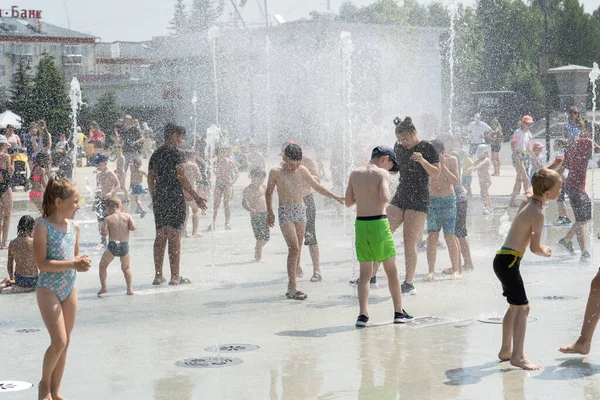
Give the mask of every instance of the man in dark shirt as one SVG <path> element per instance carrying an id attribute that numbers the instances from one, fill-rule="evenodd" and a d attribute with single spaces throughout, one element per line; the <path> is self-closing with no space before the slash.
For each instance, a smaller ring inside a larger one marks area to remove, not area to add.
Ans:
<path id="1" fill-rule="evenodd" d="M 585 126 L 580 127 L 580 137 L 576 137 L 565 153 L 564 168 L 569 172 L 564 182 L 565 190 L 568 197 L 575 216 L 575 222 L 565 237 L 560 240 L 559 244 L 573 254 L 572 238 L 576 235 L 581 252 L 580 262 L 585 263 L 591 261 L 591 255 L 588 249 L 586 230 L 586 226 L 592 217 L 592 203 L 585 190 L 588 163 L 592 153 L 592 146 L 598 152 L 599 148 L 597 144 L 593 143 L 591 139 L 591 124 L 585 121 Z"/>
<path id="2" fill-rule="evenodd" d="M 155 278 L 152 284 L 159 285 L 167 282 L 162 273 L 165 249 L 168 243 L 168 251 L 171 270 L 171 279 L 169 284 L 174 285 L 191 282 L 189 280 L 180 276 L 179 272 L 181 241 L 181 233 L 185 222 L 186 206 L 184 195 L 184 191 L 190 195 L 201 209 L 206 209 L 206 200 L 198 195 L 195 191 L 192 184 L 187 180 L 185 173 L 185 158 L 183 152 L 178 149 L 185 140 L 185 131 L 183 127 L 168 123 L 165 127 L 164 138 L 165 144 L 155 151 L 149 160 L 148 187 L 153 203 L 156 231 L 156 237 L 154 245 Z"/>

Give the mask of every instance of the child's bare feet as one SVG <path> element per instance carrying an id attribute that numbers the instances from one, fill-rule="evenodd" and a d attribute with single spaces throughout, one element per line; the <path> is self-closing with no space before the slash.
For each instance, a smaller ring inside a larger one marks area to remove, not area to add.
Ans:
<path id="1" fill-rule="evenodd" d="M 107 289 L 106 287 L 102 287 L 98 292 L 97 295 L 99 296 L 105 293 L 107 293 Z"/>
<path id="2" fill-rule="evenodd" d="M 509 361 L 511 359 L 512 355 L 512 349 L 506 349 L 502 348 L 498 354 L 498 358 L 499 358 L 501 362 Z"/>
<path id="3" fill-rule="evenodd" d="M 520 358 L 515 358 L 511 357 L 510 362 L 511 365 L 521 368 L 525 370 L 540 370 L 542 367 L 538 365 L 532 363 L 525 357 L 518 359 Z"/>
<path id="4" fill-rule="evenodd" d="M 185 238 L 190 238 L 191 236 L 191 234 L 187 233 L 185 233 Z"/>
<path id="5" fill-rule="evenodd" d="M 461 278 L 460 272 L 456 271 L 455 272 L 454 271 L 450 277 L 451 280 L 460 280 Z"/>
<path id="6" fill-rule="evenodd" d="M 49 388 L 48 388 L 41 384 L 41 381 L 40 384 L 38 386 L 38 400 L 53 400 L 53 398 L 50 392 Z"/>
<path id="7" fill-rule="evenodd" d="M 431 282 L 435 280 L 435 273 L 431 272 L 433 273 L 429 273 L 423 280 L 425 282 Z"/>
<path id="8" fill-rule="evenodd" d="M 580 337 L 576 342 L 568 346 L 563 347 L 559 348 L 559 351 L 566 354 L 579 354 L 586 355 L 590 353 L 591 342 L 587 342 L 583 341 Z"/>
<path id="9" fill-rule="evenodd" d="M 191 236 L 196 237 L 203 237 L 203 235 L 199 232 L 195 232 L 191 234 L 193 235 Z"/>
<path id="10" fill-rule="evenodd" d="M 52 394 L 52 400 L 68 400 L 65 398 L 59 394 Z"/>
<path id="11" fill-rule="evenodd" d="M 126 294 L 129 295 L 133 295 L 135 294 L 131 288 L 128 288 Z"/>

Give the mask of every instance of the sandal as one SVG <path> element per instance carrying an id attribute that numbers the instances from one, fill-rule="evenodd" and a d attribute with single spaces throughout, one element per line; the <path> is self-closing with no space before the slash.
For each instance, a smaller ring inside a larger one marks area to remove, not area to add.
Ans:
<path id="1" fill-rule="evenodd" d="M 320 273 L 313 273 L 312 278 L 311 276 L 310 282 L 318 282 L 322 281 L 322 277 Z"/>
<path id="2" fill-rule="evenodd" d="M 165 278 L 162 278 L 158 280 L 156 278 L 152 283 L 152 285 L 161 285 L 167 282 Z"/>
<path id="3" fill-rule="evenodd" d="M 181 276 L 179 282 L 171 281 L 170 280 L 169 285 L 175 285 L 173 286 L 184 284 L 189 284 L 192 282 L 189 279 L 182 277 Z"/>
<path id="4" fill-rule="evenodd" d="M 286 295 L 287 299 L 300 300 L 305 300 L 307 297 L 307 295 L 299 290 L 292 294 L 288 293 L 286 293 Z"/>
<path id="5" fill-rule="evenodd" d="M 297 273 L 297 278 L 302 278 L 304 276 L 303 271 L 301 267 L 299 267 Z"/>

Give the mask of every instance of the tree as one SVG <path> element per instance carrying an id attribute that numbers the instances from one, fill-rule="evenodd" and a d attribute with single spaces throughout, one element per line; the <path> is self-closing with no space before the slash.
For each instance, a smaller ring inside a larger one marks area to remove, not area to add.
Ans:
<path id="1" fill-rule="evenodd" d="M 8 107 L 15 113 L 22 117 L 22 125 L 25 126 L 34 119 L 31 114 L 33 102 L 33 86 L 32 79 L 28 72 L 25 64 L 21 62 L 12 77 L 12 87 L 10 91 L 10 98 Z"/>
<path id="2" fill-rule="evenodd" d="M 185 10 L 185 5 L 183 0 L 177 0 L 177 2 L 175 5 L 175 10 L 173 18 L 169 23 L 168 31 L 171 31 L 171 34 L 178 35 L 185 33 L 188 29 L 188 22 Z"/>
<path id="3" fill-rule="evenodd" d="M 68 135 L 73 129 L 72 123 L 70 102 L 64 77 L 56 65 L 53 57 L 45 54 L 40 60 L 34 80 L 34 87 L 33 92 L 35 101 L 31 108 L 31 115 L 34 120 L 45 120 L 49 130 L 53 136 L 53 142 L 57 141 L 59 133 L 64 133 Z"/>
<path id="4" fill-rule="evenodd" d="M 190 31 L 197 32 L 207 31 L 211 26 L 213 26 L 221 15 L 224 9 L 224 0 L 194 0 L 193 3 L 190 18 L 188 22 Z"/>
<path id="5" fill-rule="evenodd" d="M 98 101 L 91 111 L 91 113 L 107 136 L 108 139 L 113 131 L 115 122 L 123 116 L 123 111 L 118 105 L 116 99 L 116 93 L 113 91 L 106 91 L 99 97 Z"/>

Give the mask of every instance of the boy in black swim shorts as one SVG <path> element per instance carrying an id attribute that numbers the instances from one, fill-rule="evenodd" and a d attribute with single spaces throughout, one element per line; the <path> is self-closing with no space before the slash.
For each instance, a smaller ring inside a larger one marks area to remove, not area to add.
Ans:
<path id="1" fill-rule="evenodd" d="M 526 370 L 538 370 L 542 367 L 531 362 L 524 356 L 524 343 L 527 319 L 530 309 L 523 282 L 519 269 L 521 260 L 528 245 L 533 253 L 545 257 L 551 257 L 551 250 L 546 246 L 541 246 L 540 243 L 544 220 L 542 209 L 548 200 L 556 200 L 560 193 L 562 181 L 558 173 L 550 169 L 542 168 L 535 173 L 532 179 L 533 196 L 529 199 L 528 203 L 521 208 L 515 217 L 510 230 L 502 248 L 496 254 L 493 264 L 494 271 L 502 286 L 503 294 L 507 299 L 509 306 L 503 321 L 502 347 L 498 355 L 501 361 L 509 361 L 513 365 Z"/>
<path id="2" fill-rule="evenodd" d="M 97 187 L 93 205 L 93 211 L 95 211 L 98 222 L 98 226 L 101 236 L 101 244 L 105 246 L 106 244 L 106 236 L 102 235 L 102 229 L 103 223 L 108 214 L 106 204 L 107 200 L 113 197 L 119 190 L 121 186 L 116 174 L 113 171 L 109 170 L 107 165 L 108 157 L 105 153 L 99 153 L 95 156 L 98 162 L 96 178 L 97 183 Z"/>
<path id="3" fill-rule="evenodd" d="M 258 262 L 262 261 L 262 249 L 266 243 L 270 240 L 270 230 L 267 224 L 267 212 L 265 196 L 265 192 L 266 188 L 264 182 L 266 175 L 265 171 L 257 168 L 250 171 L 251 184 L 243 190 L 242 206 L 250 213 L 251 220 L 251 224 L 256 241 L 255 252 L 255 260 Z"/>

